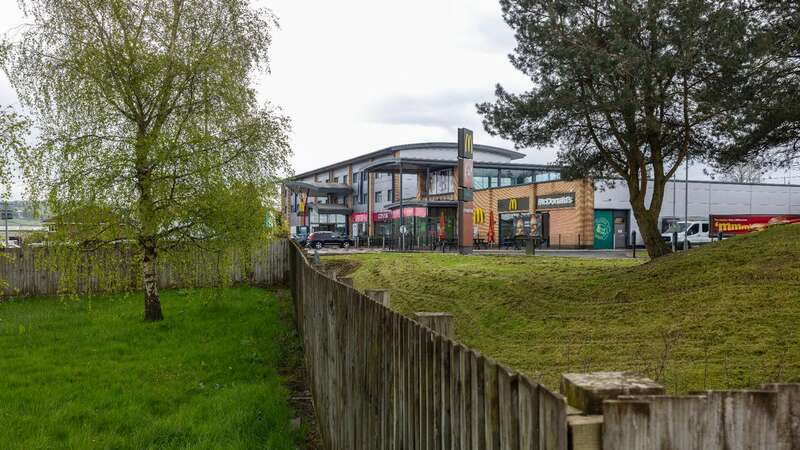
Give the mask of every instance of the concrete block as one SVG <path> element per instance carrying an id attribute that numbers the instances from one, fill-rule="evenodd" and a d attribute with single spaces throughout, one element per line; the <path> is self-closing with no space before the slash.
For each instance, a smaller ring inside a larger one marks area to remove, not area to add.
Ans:
<path id="1" fill-rule="evenodd" d="M 569 437 L 569 448 L 572 450 L 602 450 L 603 434 L 603 416 L 598 415 L 586 416 L 573 415 L 567 417 Z"/>
<path id="2" fill-rule="evenodd" d="M 562 374 L 560 391 L 567 399 L 568 404 L 583 411 L 586 415 L 603 415 L 603 400 L 612 400 L 624 395 L 665 395 L 665 387 L 650 379 L 633 372 L 596 372 L 583 374 Z"/>

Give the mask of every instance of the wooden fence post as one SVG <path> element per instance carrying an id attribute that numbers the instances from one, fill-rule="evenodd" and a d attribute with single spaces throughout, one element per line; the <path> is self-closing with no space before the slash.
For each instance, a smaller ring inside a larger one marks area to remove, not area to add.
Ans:
<path id="1" fill-rule="evenodd" d="M 414 319 L 421 324 L 449 339 L 455 339 L 455 326 L 452 314 L 440 312 L 416 312 L 414 315 Z"/>
<path id="2" fill-rule="evenodd" d="M 367 297 L 388 308 L 391 307 L 391 297 L 390 290 L 386 289 L 369 289 L 364 291 L 364 293 Z"/>

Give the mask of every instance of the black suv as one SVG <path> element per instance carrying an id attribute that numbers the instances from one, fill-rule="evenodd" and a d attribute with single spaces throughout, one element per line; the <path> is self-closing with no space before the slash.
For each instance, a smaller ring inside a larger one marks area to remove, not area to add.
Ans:
<path id="1" fill-rule="evenodd" d="M 318 231 L 310 234 L 307 239 L 307 247 L 321 249 L 325 246 L 332 245 L 338 246 L 342 248 L 349 248 L 353 243 L 349 238 L 334 232 L 326 231 Z"/>

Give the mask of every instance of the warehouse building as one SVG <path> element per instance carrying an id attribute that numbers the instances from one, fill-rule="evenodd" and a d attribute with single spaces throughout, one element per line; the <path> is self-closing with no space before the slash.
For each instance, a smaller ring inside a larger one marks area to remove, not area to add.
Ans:
<path id="1" fill-rule="evenodd" d="M 334 231 L 364 240 L 378 237 L 396 241 L 401 234 L 414 246 L 427 247 L 443 240 L 455 241 L 457 209 L 457 143 L 424 143 L 390 147 L 294 176 L 285 182 L 282 200 L 283 213 L 293 236 L 304 235 L 314 231 Z M 519 163 L 525 154 L 492 146 L 474 145 L 474 231 L 477 244 L 510 245 L 527 236 L 537 236 L 542 246 L 605 249 L 630 247 L 632 231 L 638 231 L 628 200 L 628 188 L 620 180 L 563 180 L 559 167 Z M 782 185 L 724 183 L 710 181 L 668 182 L 661 218 L 663 226 L 682 218 L 686 212 L 686 185 L 689 189 L 688 215 L 705 219 L 716 214 L 800 214 L 800 186 Z"/>

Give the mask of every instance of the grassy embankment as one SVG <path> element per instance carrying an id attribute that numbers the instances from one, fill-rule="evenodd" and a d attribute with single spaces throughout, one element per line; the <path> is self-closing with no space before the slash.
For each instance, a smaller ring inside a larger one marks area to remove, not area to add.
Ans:
<path id="1" fill-rule="evenodd" d="M 237 288 L 224 290 L 168 291 L 162 294 L 166 320 L 159 323 L 143 323 L 141 294 L 106 296 L 75 299 L 26 299 L 0 303 L 0 447 L 6 449 L 63 448 L 176 449 L 248 449 L 252 448 L 295 449 L 304 432 L 291 428 L 292 413 L 278 369 L 296 363 L 293 352 L 299 351 L 299 340 L 286 318 L 291 313 L 287 301 L 264 289 Z"/>
<path id="2" fill-rule="evenodd" d="M 691 390 L 754 387 L 772 381 L 800 381 L 800 225 L 781 227 L 673 255 L 652 262 L 545 257 L 504 257 L 415 254 L 354 255 L 348 259 L 361 265 L 354 275 L 356 288 L 391 288 L 393 307 L 405 314 L 415 311 L 446 311 L 455 314 L 457 339 L 555 388 L 562 372 L 611 370 L 638 370 L 666 384 L 671 392 L 686 392 Z"/>

